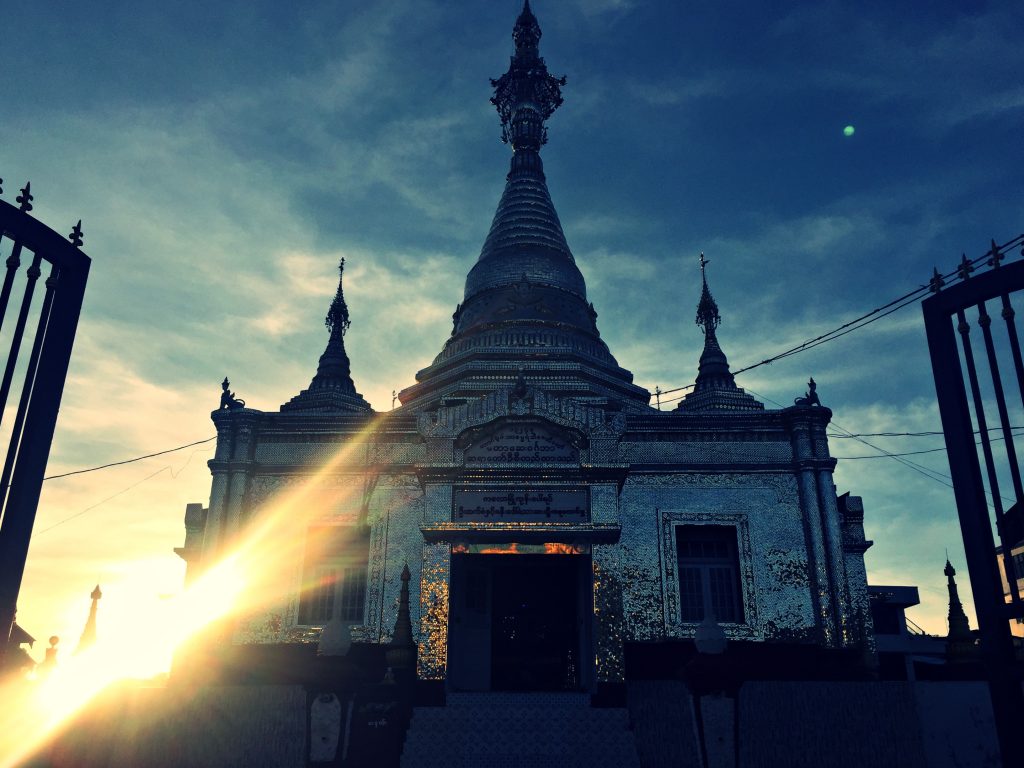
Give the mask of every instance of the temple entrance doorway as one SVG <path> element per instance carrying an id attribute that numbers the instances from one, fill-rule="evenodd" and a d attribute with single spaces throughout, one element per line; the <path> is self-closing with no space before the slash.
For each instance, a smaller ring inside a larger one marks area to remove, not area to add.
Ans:
<path id="1" fill-rule="evenodd" d="M 452 554 L 448 662 L 448 683 L 453 690 L 551 691 L 582 690 L 589 687 L 591 671 L 585 660 L 591 659 L 589 638 L 592 613 L 592 581 L 589 554 Z"/>

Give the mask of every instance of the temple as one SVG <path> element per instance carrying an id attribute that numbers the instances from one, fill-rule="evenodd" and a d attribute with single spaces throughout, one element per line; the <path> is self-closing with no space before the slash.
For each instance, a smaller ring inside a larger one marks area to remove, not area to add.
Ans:
<path id="1" fill-rule="evenodd" d="M 343 337 L 363 330 L 349 316 L 341 281 L 327 315 L 328 341 L 310 385 L 276 411 L 257 410 L 233 399 L 212 415 L 218 435 L 209 508 L 189 505 L 186 546 L 177 551 L 188 560 L 190 579 L 231 546 L 232 539 L 284 488 L 316 483 L 316 509 L 303 559 L 293 564 L 294 599 L 240 624 L 233 639 L 240 644 L 316 644 L 327 621 L 341 615 L 355 641 L 378 642 L 391 636 L 404 565 L 411 572 L 411 610 L 421 679 L 443 680 L 452 690 L 565 689 L 589 691 L 624 679 L 626 645 L 691 638 L 700 622 L 713 616 L 731 640 L 872 651 L 860 499 L 836 494 L 826 431 L 832 412 L 816 400 L 772 411 L 736 385 L 718 334 L 722 316 L 709 288 L 706 259 L 700 254 L 700 284 L 691 283 L 704 345 L 692 390 L 672 412 L 659 411 L 607 347 L 548 189 L 541 158 L 549 117 L 561 103 L 565 79 L 552 76 L 539 52 L 540 28 L 528 4 L 515 24 L 510 69 L 492 84 L 503 137 L 513 151 L 505 189 L 440 353 L 399 396 L 401 407 L 375 414 L 353 383 Z M 345 463 L 326 476 L 319 472 L 325 460 L 349 447 Z"/>
<path id="2" fill-rule="evenodd" d="M 657 664 L 678 666 L 693 653 L 699 627 L 712 625 L 740 654 L 763 653 L 768 664 L 829 657 L 852 668 L 870 668 L 875 653 L 864 561 L 863 507 L 858 496 L 837 495 L 826 429 L 832 415 L 812 390 L 791 407 L 771 410 L 735 384 L 719 332 L 729 327 L 712 295 L 705 257 L 679 292 L 691 294 L 704 344 L 692 389 L 673 411 L 658 410 L 600 337 L 598 318 L 548 190 L 541 153 L 566 80 L 549 74 L 539 48 L 541 28 L 527 3 L 515 24 L 510 69 L 492 84 L 503 139 L 513 150 L 505 186 L 476 263 L 470 266 L 450 334 L 434 360 L 399 394 L 400 408 L 377 414 L 356 390 L 344 342 L 346 333 L 369 333 L 348 311 L 341 282 L 326 318 L 330 336 L 310 384 L 278 410 L 258 410 L 231 397 L 212 416 L 218 434 L 209 506 L 189 505 L 183 556 L 192 582 L 287 491 L 304 488 L 309 512 L 293 535 L 306 542 L 285 576 L 290 597 L 242 619 L 229 638 L 237 649 L 276 649 L 282 659 L 311 658 L 329 636 L 331 648 L 390 647 L 405 603 L 418 683 L 433 683 L 450 698 L 470 692 L 543 691 L 607 697 Z"/>

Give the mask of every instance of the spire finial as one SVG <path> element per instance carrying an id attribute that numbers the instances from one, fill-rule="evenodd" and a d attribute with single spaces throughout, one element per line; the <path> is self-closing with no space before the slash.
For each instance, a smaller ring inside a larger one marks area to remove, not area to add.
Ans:
<path id="1" fill-rule="evenodd" d="M 716 337 L 716 330 L 721 321 L 719 310 L 708 286 L 706 272 L 710 260 L 701 251 L 699 258 L 702 282 L 702 290 L 696 313 L 696 323 L 702 330 L 705 337 L 703 350 L 699 360 L 697 376 L 691 393 L 685 396 L 676 408 L 682 411 L 733 410 L 762 410 L 763 406 L 736 385 L 727 358 Z"/>
<path id="2" fill-rule="evenodd" d="M 95 644 L 97 632 L 97 620 L 98 602 L 103 596 L 98 583 L 90 594 L 91 602 L 90 611 L 84 628 L 77 647 L 75 653 L 82 652 Z"/>
<path id="3" fill-rule="evenodd" d="M 702 276 L 702 292 L 697 310 L 696 324 L 701 327 L 705 335 L 713 337 L 716 329 L 720 323 L 721 319 L 717 305 L 709 289 L 706 278 L 706 267 L 710 262 L 701 251 L 700 258 L 700 264 Z"/>
<path id="4" fill-rule="evenodd" d="M 955 578 L 956 570 L 951 564 L 947 556 L 944 572 L 947 578 L 947 586 L 949 598 L 949 607 L 948 614 L 949 632 L 947 636 L 948 643 L 971 643 L 971 632 L 968 620 L 958 595 L 958 590 Z"/>
<path id="5" fill-rule="evenodd" d="M 502 142 L 512 144 L 514 151 L 527 150 L 538 151 L 547 141 L 547 131 L 544 123 L 563 102 L 560 88 L 566 84 L 566 77 L 557 78 L 549 74 L 543 58 L 539 56 L 539 41 L 543 33 L 527 1 L 513 28 L 515 51 L 508 71 L 498 79 L 490 81 L 496 92 L 490 101 L 498 111 L 502 127 Z"/>
<path id="6" fill-rule="evenodd" d="M 417 655 L 417 646 L 412 631 L 410 608 L 410 597 L 409 584 L 411 576 L 407 562 L 403 567 L 401 574 L 401 586 L 399 598 L 399 606 L 391 641 L 388 646 L 385 655 L 388 666 L 392 668 L 400 679 L 407 681 L 414 679 Z"/>
<path id="7" fill-rule="evenodd" d="M 343 277 L 345 260 L 343 256 L 339 263 L 339 281 L 336 294 L 325 319 L 325 325 L 331 331 L 332 337 L 336 331 L 343 337 L 351 325 L 349 313 L 343 294 Z"/>
<path id="8" fill-rule="evenodd" d="M 348 308 L 343 294 L 343 276 L 346 258 L 341 258 L 338 265 L 339 275 L 338 287 L 325 319 L 325 324 L 329 331 L 329 338 L 324 352 L 320 358 L 316 374 L 307 389 L 282 406 L 282 410 L 318 409 L 327 410 L 370 411 L 370 407 L 356 390 L 351 377 L 350 363 L 344 344 L 344 337 L 351 324 Z"/>

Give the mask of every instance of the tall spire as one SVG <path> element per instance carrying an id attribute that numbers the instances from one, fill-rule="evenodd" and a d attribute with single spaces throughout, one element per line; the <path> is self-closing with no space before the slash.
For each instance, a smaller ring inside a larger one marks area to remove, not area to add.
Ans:
<path id="1" fill-rule="evenodd" d="M 597 313 L 587 299 L 585 282 L 571 252 L 547 187 L 540 151 L 547 140 L 546 122 L 563 102 L 561 90 L 567 78 L 550 75 L 538 48 L 543 32 L 527 1 L 512 29 L 514 49 L 507 72 L 491 82 L 495 90 L 491 99 L 500 119 L 502 139 L 513 151 L 506 183 L 478 259 L 467 276 L 463 300 L 454 313 L 452 335 L 431 365 L 417 373 L 417 383 L 398 393 L 403 405 L 416 409 L 471 398 L 514 384 L 519 366 L 530 363 L 530 384 L 557 395 L 598 402 L 614 400 L 635 411 L 648 411 L 649 393 L 632 383 L 632 374 L 620 367 L 600 337 L 596 323 Z"/>
<path id="2" fill-rule="evenodd" d="M 339 263 L 339 280 L 337 290 L 324 321 L 330 335 L 325 351 L 320 357 L 317 372 L 308 388 L 282 406 L 281 410 L 370 411 L 370 406 L 356 390 L 351 377 L 350 364 L 344 345 L 344 337 L 351 324 L 348 308 L 343 294 L 343 278 L 345 262 L 343 257 Z"/>
<path id="3" fill-rule="evenodd" d="M 964 605 L 959 599 L 959 595 L 956 589 L 956 570 L 946 557 L 946 567 L 941 570 L 946 574 L 946 588 L 949 592 L 949 634 L 945 636 L 948 643 L 961 643 L 966 642 L 973 645 L 974 640 L 971 634 L 971 625 L 967 619 L 967 615 L 964 611 Z"/>
<path id="4" fill-rule="evenodd" d="M 398 613 L 394 627 L 392 638 L 385 652 L 386 663 L 393 672 L 397 680 L 407 682 L 414 678 L 417 659 L 417 645 L 413 636 L 410 611 L 410 598 L 409 583 L 411 576 L 407 563 L 401 573 L 401 585 Z"/>
<path id="5" fill-rule="evenodd" d="M 498 110 L 502 126 L 502 141 L 511 144 L 515 151 L 538 151 L 547 141 L 547 131 L 544 123 L 563 102 L 560 88 L 568 82 L 564 76 L 559 78 L 549 74 L 544 60 L 539 54 L 539 42 L 543 32 L 527 1 L 514 26 L 513 35 L 515 50 L 509 70 L 497 80 L 490 79 L 495 92 L 490 101 Z"/>
<path id="6" fill-rule="evenodd" d="M 97 622 L 98 602 L 102 597 L 102 593 L 98 584 L 90 594 L 91 602 L 90 611 L 87 620 L 76 649 L 76 653 L 85 651 L 95 643 L 97 631 Z"/>
<path id="7" fill-rule="evenodd" d="M 508 71 L 498 79 L 490 79 L 495 92 L 490 101 L 499 113 L 502 142 L 512 145 L 513 155 L 505 189 L 480 256 L 480 263 L 496 256 L 505 257 L 510 248 L 542 250 L 555 261 L 554 269 L 547 269 L 551 281 L 559 287 L 586 296 L 583 280 L 577 269 L 546 186 L 539 150 L 547 141 L 546 121 L 563 102 L 561 90 L 567 79 L 549 74 L 544 60 L 539 54 L 540 26 L 527 1 L 513 28 L 514 51 Z M 467 283 L 466 298 L 484 287 L 544 273 L 537 265 L 525 264 L 525 269 L 494 272 L 498 264 L 491 262 L 485 268 L 473 270 Z"/>
<path id="8" fill-rule="evenodd" d="M 689 411 L 754 410 L 763 410 L 763 405 L 737 387 L 726 356 L 717 339 L 716 330 L 721 322 L 721 314 L 707 284 L 706 267 L 710 262 L 702 252 L 699 260 L 702 279 L 702 292 L 697 308 L 696 323 L 701 329 L 705 338 L 703 351 L 699 361 L 698 372 L 693 389 L 680 403 L 676 410 Z"/>

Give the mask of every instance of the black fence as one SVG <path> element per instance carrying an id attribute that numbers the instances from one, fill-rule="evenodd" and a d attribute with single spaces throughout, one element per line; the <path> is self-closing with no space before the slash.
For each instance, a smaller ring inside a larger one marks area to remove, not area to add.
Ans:
<path id="1" fill-rule="evenodd" d="M 17 206 L 0 199 L 0 252 L 9 252 L 0 297 L 0 344 L 9 348 L 0 385 L 0 428 L 10 435 L 0 477 L 0 619 L 0 662 L 7 650 L 33 526 L 80 313 L 91 260 L 80 250 L 83 238 L 80 220 L 66 239 L 31 216 L 33 197 L 28 183 L 16 198 Z M 47 271 L 41 287 L 38 281 Z"/>
<path id="2" fill-rule="evenodd" d="M 936 271 L 930 286 L 934 294 L 922 303 L 936 391 L 979 626 L 981 649 L 991 687 L 1001 747 L 1006 765 L 1024 754 L 1021 724 L 1024 720 L 1024 700 L 1021 689 L 1021 668 L 1016 661 L 1009 622 L 1024 618 L 1024 603 L 1019 595 L 1013 549 L 1024 541 L 1024 494 L 1016 438 L 1024 439 L 1024 367 L 1016 321 L 1016 306 L 1024 297 L 1024 261 L 1006 262 L 1024 243 L 1024 234 L 998 246 L 993 240 L 989 252 L 974 260 L 963 258 L 958 268 L 944 277 Z M 993 534 L 993 521 L 1000 541 L 999 556 Z M 1006 590 L 1000 574 L 1000 559 L 1006 576 Z"/>

